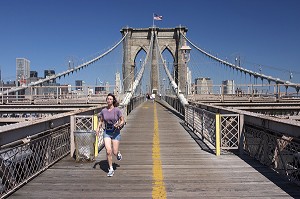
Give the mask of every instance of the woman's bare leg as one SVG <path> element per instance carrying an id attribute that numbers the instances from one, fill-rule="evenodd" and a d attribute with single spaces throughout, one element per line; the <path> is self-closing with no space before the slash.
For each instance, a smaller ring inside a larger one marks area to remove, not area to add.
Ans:
<path id="1" fill-rule="evenodd" d="M 111 142 L 112 142 L 111 138 L 106 137 L 105 139 L 104 137 L 104 142 L 106 150 L 108 165 L 109 165 L 109 169 L 113 167 L 112 164 L 112 146 Z"/>
<path id="2" fill-rule="evenodd" d="M 119 149 L 119 140 L 112 140 L 113 146 L 113 153 L 116 157 L 117 156 Z"/>

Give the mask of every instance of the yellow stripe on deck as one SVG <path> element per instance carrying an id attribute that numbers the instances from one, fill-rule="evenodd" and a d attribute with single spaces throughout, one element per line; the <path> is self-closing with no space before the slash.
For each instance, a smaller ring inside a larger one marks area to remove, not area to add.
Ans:
<path id="1" fill-rule="evenodd" d="M 153 145 L 152 149 L 153 169 L 153 179 L 152 198 L 166 198 L 166 192 L 164 183 L 163 178 L 162 168 L 160 154 L 160 144 L 158 126 L 158 122 L 157 115 L 156 104 L 154 104 L 154 126 Z"/>

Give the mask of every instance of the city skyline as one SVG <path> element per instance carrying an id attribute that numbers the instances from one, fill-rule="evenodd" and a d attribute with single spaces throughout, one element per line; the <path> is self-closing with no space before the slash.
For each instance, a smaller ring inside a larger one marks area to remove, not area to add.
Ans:
<path id="1" fill-rule="evenodd" d="M 284 80 L 289 80 L 288 70 L 293 74 L 292 81 L 300 83 L 300 72 L 298 60 L 300 53 L 300 42 L 298 38 L 300 31 L 300 26 L 298 22 L 300 3 L 295 0 L 285 2 L 268 0 L 262 1 L 247 1 L 229 0 L 225 2 L 220 0 L 208 1 L 188 1 L 179 6 L 182 1 L 154 1 L 146 7 L 140 1 L 132 0 L 121 5 L 117 2 L 107 2 L 89 1 L 89 3 L 80 0 L 46 1 L 42 3 L 36 0 L 30 0 L 25 2 L 18 0 L 0 1 L 0 26 L 2 30 L 0 40 L 0 62 L 2 79 L 6 81 L 15 79 L 15 61 L 17 57 L 23 57 L 31 61 L 31 70 L 38 72 L 39 76 L 46 70 L 54 70 L 58 73 L 68 69 L 68 61 L 73 60 L 79 61 L 94 56 L 111 46 L 121 38 L 120 29 L 126 26 L 137 28 L 151 27 L 153 20 L 153 13 L 163 16 L 162 21 L 155 21 L 155 25 L 162 28 L 167 27 L 185 26 L 189 29 L 187 36 L 200 47 L 213 53 L 232 60 L 237 56 L 241 57 L 242 62 L 248 69 L 258 71 L 257 67 L 261 67 L 262 72 L 268 71 L 267 75 L 278 77 Z M 94 84 L 99 77 L 103 81 L 114 82 L 114 73 L 121 69 L 122 60 L 114 61 L 112 59 L 107 62 L 115 67 L 109 75 L 107 70 L 101 71 L 101 63 L 97 63 L 93 66 L 81 71 L 70 78 L 70 83 L 74 84 L 75 79 L 83 79 L 89 84 Z M 205 74 L 205 67 L 201 76 L 206 77 L 217 78 Z M 199 76 L 193 70 L 193 79 Z M 12 8 L 16 12 L 11 12 Z M 65 80 L 60 80 L 62 84 Z"/>

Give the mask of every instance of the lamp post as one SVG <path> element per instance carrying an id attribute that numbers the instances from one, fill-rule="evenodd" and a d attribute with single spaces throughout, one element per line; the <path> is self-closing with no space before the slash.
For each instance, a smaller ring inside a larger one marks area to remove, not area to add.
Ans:
<path id="1" fill-rule="evenodd" d="M 262 74 L 261 71 L 262 73 L 262 67 L 259 67 L 259 73 Z"/>
<path id="2" fill-rule="evenodd" d="M 185 72 L 185 76 L 187 79 L 187 64 L 190 60 L 190 53 L 191 49 L 188 45 L 187 46 L 185 42 L 184 45 L 180 48 L 182 60 L 184 62 Z M 188 82 L 186 79 L 186 94 L 188 94 Z M 177 86 L 179 87 L 179 85 Z M 179 88 L 177 89 L 179 90 Z M 178 82 L 179 84 L 179 81 Z"/>

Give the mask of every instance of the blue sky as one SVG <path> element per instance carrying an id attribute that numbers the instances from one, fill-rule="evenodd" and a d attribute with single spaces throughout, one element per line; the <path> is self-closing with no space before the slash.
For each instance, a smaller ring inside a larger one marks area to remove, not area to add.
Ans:
<path id="1" fill-rule="evenodd" d="M 189 0 L 182 1 L 174 0 L 154 0 L 150 1 L 134 0 L 121 1 L 71 0 L 0 0 L 0 63 L 3 80 L 15 79 L 16 57 L 25 57 L 31 61 L 31 70 L 38 71 L 39 76 L 43 76 L 43 69 L 55 69 L 56 73 L 67 70 L 67 60 L 71 57 L 78 60 L 94 55 L 98 52 L 103 52 L 121 38 L 120 29 L 126 26 L 137 28 L 149 28 L 152 24 L 152 13 L 163 15 L 163 21 L 156 22 L 157 27 L 170 28 L 182 25 L 188 28 L 187 37 L 200 47 L 220 56 L 232 60 L 237 56 L 241 57 L 242 65 L 254 71 L 259 64 L 263 71 L 272 76 L 288 80 L 290 70 L 293 74 L 293 82 L 300 82 L 300 10 L 300 1 L 296 0 L 277 1 L 269 0 Z M 84 80 L 88 83 L 93 84 L 98 76 L 109 76 L 95 65 L 78 74 L 74 78 Z"/>

